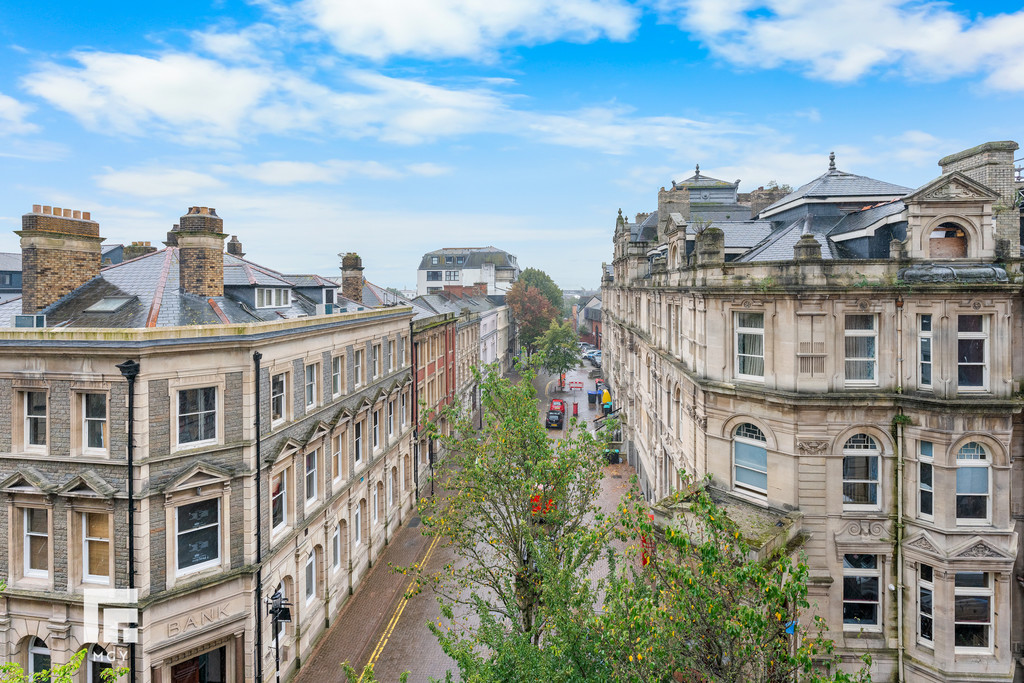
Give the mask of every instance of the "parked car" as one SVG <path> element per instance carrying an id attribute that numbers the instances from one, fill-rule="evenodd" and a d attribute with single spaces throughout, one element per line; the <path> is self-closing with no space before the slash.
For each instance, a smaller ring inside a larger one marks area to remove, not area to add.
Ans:
<path id="1" fill-rule="evenodd" d="M 565 401 L 561 399 L 551 399 L 548 410 L 561 412 L 564 416 L 566 408 Z"/>
<path id="2" fill-rule="evenodd" d="M 549 410 L 546 417 L 545 426 L 547 428 L 556 428 L 561 429 L 564 424 L 564 412 L 556 410 Z"/>
<path id="3" fill-rule="evenodd" d="M 589 359 L 591 363 L 594 367 L 601 368 L 602 355 L 601 351 L 597 351 L 597 352 L 590 356 Z"/>

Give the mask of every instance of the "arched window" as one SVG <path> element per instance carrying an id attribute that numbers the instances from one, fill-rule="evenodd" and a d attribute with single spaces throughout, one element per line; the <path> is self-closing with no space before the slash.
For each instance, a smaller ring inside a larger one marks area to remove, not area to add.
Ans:
<path id="1" fill-rule="evenodd" d="M 105 683 L 101 672 L 113 669 L 112 662 L 109 656 L 104 649 L 95 643 L 89 650 L 86 660 L 87 662 L 87 683 Z"/>
<path id="2" fill-rule="evenodd" d="M 374 521 L 378 522 L 382 520 L 385 514 L 385 503 L 384 482 L 378 482 L 375 489 L 374 496 L 375 507 L 374 516 Z"/>
<path id="3" fill-rule="evenodd" d="M 957 453 L 956 516 L 958 522 L 974 523 L 988 521 L 990 512 L 989 498 L 990 492 L 990 476 L 989 461 L 985 450 L 982 445 L 976 442 L 970 442 L 963 445 Z"/>
<path id="4" fill-rule="evenodd" d="M 844 508 L 877 508 L 879 503 L 878 495 L 879 483 L 879 447 L 873 438 L 865 434 L 856 434 L 848 439 L 843 448 L 843 498 Z"/>
<path id="5" fill-rule="evenodd" d="M 968 254 L 967 236 L 962 226 L 952 222 L 947 222 L 940 225 L 932 231 L 929 241 L 929 256 L 933 258 L 965 258 Z"/>
<path id="6" fill-rule="evenodd" d="M 755 425 L 748 423 L 743 423 L 734 431 L 733 440 L 734 464 L 734 481 L 737 488 L 744 489 L 760 495 L 767 495 L 767 460 L 766 439 L 762 431 Z"/>
<path id="7" fill-rule="evenodd" d="M 28 651 L 28 673 L 33 676 L 40 673 L 49 671 L 51 667 L 51 659 L 50 652 L 44 641 L 37 637 L 33 637 Z"/>

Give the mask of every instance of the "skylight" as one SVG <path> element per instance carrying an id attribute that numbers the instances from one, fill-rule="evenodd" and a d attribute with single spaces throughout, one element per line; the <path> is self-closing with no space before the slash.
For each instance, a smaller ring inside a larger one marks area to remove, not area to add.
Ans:
<path id="1" fill-rule="evenodd" d="M 134 298 L 132 297 L 106 297 L 86 308 L 84 312 L 114 312 L 118 310 Z"/>

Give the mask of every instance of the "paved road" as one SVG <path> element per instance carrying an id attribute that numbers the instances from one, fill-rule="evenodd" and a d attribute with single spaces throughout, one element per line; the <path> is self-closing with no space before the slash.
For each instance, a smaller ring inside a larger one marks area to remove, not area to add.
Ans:
<path id="1" fill-rule="evenodd" d="M 456 664 L 444 654 L 426 624 L 441 618 L 434 594 L 427 592 L 405 599 L 410 580 L 389 570 L 389 564 L 408 566 L 425 558 L 427 571 L 435 571 L 456 558 L 444 545 L 433 544 L 421 534 L 418 517 L 400 529 L 295 679 L 294 683 L 331 683 L 341 680 L 340 663 L 349 660 L 359 669 L 372 659 L 378 681 L 394 683 L 404 671 L 410 671 L 410 683 L 424 683 L 432 678 L 443 680 L 449 668 L 457 680 Z M 587 402 L 587 390 L 595 389 L 590 367 L 586 364 L 567 374 L 567 382 L 582 381 L 585 389 L 575 392 L 558 390 L 556 377 L 541 375 L 535 381 L 538 391 L 538 415 L 544 414 L 550 398 L 561 398 L 567 401 L 570 416 L 574 399 L 578 403 L 579 417 L 584 418 L 591 427 L 599 411 Z M 603 510 L 613 510 L 626 490 L 633 471 L 627 464 L 606 466 L 600 501 Z M 559 430 L 551 430 L 554 437 Z"/>

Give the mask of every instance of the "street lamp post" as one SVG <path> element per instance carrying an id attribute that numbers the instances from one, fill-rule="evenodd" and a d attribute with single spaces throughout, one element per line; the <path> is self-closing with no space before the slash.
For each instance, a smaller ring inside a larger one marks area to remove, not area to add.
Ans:
<path id="1" fill-rule="evenodd" d="M 127 462 L 128 476 L 127 483 L 128 505 L 128 589 L 135 590 L 135 558 L 134 539 L 135 535 L 134 516 L 134 465 L 133 461 L 134 451 L 134 404 L 135 382 L 140 370 L 139 362 L 130 359 L 116 366 L 128 383 L 127 454 Z M 129 683 L 135 683 L 136 679 L 135 642 L 128 642 L 129 656 Z M 130 627 L 137 628 L 137 623 L 133 623 Z"/>
<path id="2" fill-rule="evenodd" d="M 285 597 L 279 589 L 269 598 L 268 605 L 268 612 L 272 619 L 272 623 L 274 631 L 275 661 L 276 682 L 280 683 L 281 678 L 280 671 L 279 630 L 279 624 L 291 622 L 290 608 L 291 604 Z"/>

